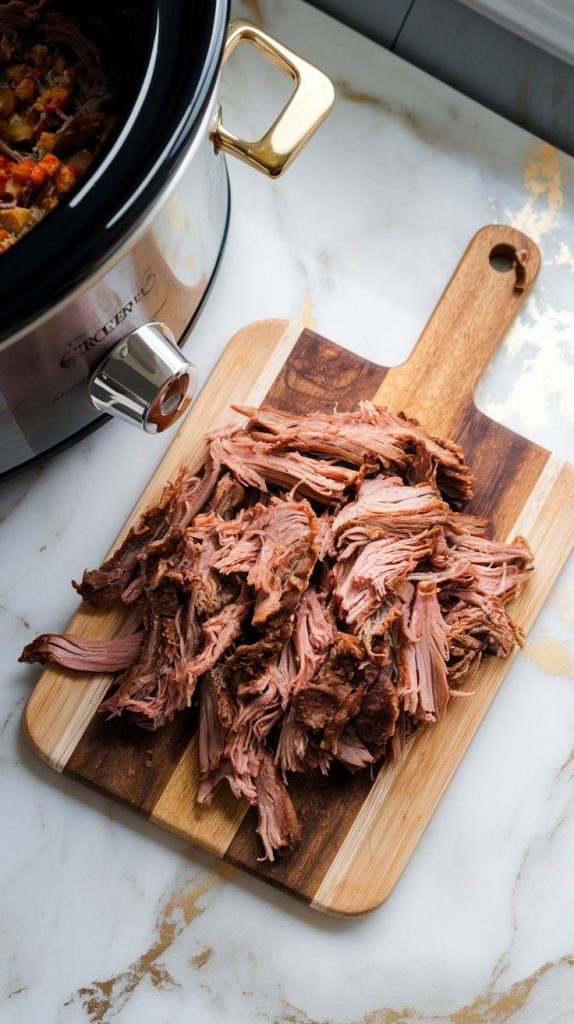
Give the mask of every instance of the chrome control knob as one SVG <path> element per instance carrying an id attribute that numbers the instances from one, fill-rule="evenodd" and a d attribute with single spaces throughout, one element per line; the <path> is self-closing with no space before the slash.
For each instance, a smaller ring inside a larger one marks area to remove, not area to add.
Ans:
<path id="1" fill-rule="evenodd" d="M 89 396 L 92 403 L 99 411 L 121 418 L 151 433 L 161 432 L 174 423 L 188 408 L 196 391 L 198 377 L 196 368 L 185 357 L 176 344 L 173 334 L 165 323 L 149 322 L 126 336 L 110 351 L 91 377 L 89 384 Z"/>

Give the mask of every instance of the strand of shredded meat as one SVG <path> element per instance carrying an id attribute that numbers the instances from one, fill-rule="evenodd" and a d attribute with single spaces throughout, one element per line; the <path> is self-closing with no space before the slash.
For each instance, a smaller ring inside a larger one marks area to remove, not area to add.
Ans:
<path id="1" fill-rule="evenodd" d="M 250 419 L 246 427 L 228 426 L 207 436 L 205 460 L 197 471 L 185 467 L 100 568 L 86 572 L 76 588 L 94 607 L 129 606 L 128 621 L 115 639 L 100 641 L 68 635 L 43 634 L 24 649 L 21 661 L 52 661 L 70 670 L 119 673 L 101 709 L 110 716 L 127 715 L 145 728 L 157 729 L 195 701 L 199 704 L 199 803 L 209 803 L 220 784 L 257 808 L 259 834 L 266 858 L 294 848 L 302 833 L 287 789 L 290 772 L 329 772 L 337 762 L 353 773 L 387 758 L 399 759 L 416 728 L 442 719 L 464 680 L 485 654 L 506 658 L 524 635 L 505 607 L 528 578 L 534 558 L 524 537 L 505 544 L 489 538 L 486 518 L 458 510 L 472 495 L 472 476 L 456 443 L 428 434 L 419 424 L 365 401 L 353 412 L 296 416 L 269 407 L 239 409 Z"/>

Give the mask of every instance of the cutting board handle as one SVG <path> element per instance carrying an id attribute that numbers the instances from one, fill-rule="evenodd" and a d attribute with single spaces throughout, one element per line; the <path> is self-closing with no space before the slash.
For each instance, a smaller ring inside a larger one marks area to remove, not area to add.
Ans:
<path id="1" fill-rule="evenodd" d="M 481 376 L 533 285 L 540 267 L 541 258 L 537 245 L 523 233 L 504 225 L 488 225 L 474 235 L 410 357 L 406 362 L 389 370 L 375 400 L 407 414 L 416 407 L 418 418 L 433 430 L 447 433 L 474 405 L 474 391 Z"/>

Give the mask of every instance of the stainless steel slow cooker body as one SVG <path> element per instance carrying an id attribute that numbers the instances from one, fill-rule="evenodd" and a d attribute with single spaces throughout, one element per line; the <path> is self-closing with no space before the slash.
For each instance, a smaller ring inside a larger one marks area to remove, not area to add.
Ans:
<path id="1" fill-rule="evenodd" d="M 119 415 L 153 432 L 171 424 L 189 403 L 195 373 L 174 344 L 184 341 L 215 276 L 227 229 L 230 201 L 224 151 L 232 153 L 268 174 L 280 175 L 325 117 L 334 101 L 331 83 L 321 72 L 247 22 L 235 22 L 228 28 L 228 0 L 174 4 L 155 0 L 147 8 L 140 74 L 128 117 L 95 170 L 59 208 L 2 257 L 0 297 L 0 475 L 5 475 L 63 447 L 101 421 L 102 412 Z M 216 93 L 221 61 L 244 39 L 254 44 L 295 79 L 294 96 L 266 135 L 256 143 L 243 142 L 223 127 Z M 178 55 L 173 53 L 170 68 L 162 68 L 167 43 L 180 39 L 183 63 L 164 111 L 154 82 L 160 82 L 164 98 Z M 190 48 L 181 37 L 187 19 L 202 47 L 193 76 L 186 65 Z M 146 140 L 142 117 L 154 117 L 154 134 Z M 174 24 L 174 10 L 179 9 L 179 22 Z"/>

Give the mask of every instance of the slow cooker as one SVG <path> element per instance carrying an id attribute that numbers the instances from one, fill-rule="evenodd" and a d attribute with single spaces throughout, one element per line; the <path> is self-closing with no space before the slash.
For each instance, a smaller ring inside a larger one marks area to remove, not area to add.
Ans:
<path id="1" fill-rule="evenodd" d="M 180 350 L 214 281 L 226 235 L 231 201 L 224 153 L 233 154 L 272 177 L 282 173 L 330 111 L 335 93 L 329 79 L 318 69 L 247 21 L 229 22 L 228 0 L 152 0 L 138 4 L 126 38 L 126 21 L 118 22 L 114 46 L 120 47 L 126 70 L 118 128 L 96 165 L 50 215 L 0 257 L 0 473 L 2 477 L 50 455 L 92 429 L 108 415 L 117 415 L 151 432 L 165 429 L 187 409 L 196 384 L 196 373 Z M 296 82 L 291 98 L 267 133 L 255 143 L 239 139 L 224 126 L 217 96 L 220 65 L 240 41 L 251 42 Z M 96 8 L 112 37 L 118 5 L 100 0 Z"/>

